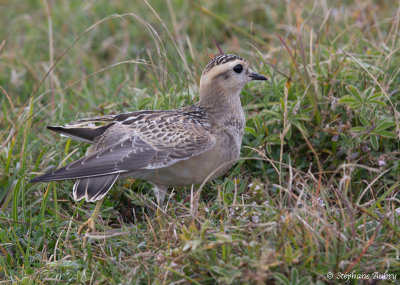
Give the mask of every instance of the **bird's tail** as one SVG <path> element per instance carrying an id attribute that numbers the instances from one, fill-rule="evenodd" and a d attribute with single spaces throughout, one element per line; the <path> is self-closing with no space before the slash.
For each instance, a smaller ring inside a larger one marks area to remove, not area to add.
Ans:
<path id="1" fill-rule="evenodd" d="M 101 126 L 76 126 L 72 125 L 60 126 L 47 126 L 46 128 L 50 130 L 61 134 L 62 135 L 76 139 L 80 141 L 91 143 L 94 143 L 95 138 L 103 134 L 109 127 L 113 125 L 112 123 L 107 125 Z"/>
<path id="2" fill-rule="evenodd" d="M 107 193 L 113 185 L 118 178 L 120 174 L 111 174 L 113 175 L 95 176 L 97 177 L 84 178 L 77 180 L 73 188 L 73 194 L 74 200 L 78 201 L 85 198 L 87 202 L 93 202 L 102 199 Z"/>

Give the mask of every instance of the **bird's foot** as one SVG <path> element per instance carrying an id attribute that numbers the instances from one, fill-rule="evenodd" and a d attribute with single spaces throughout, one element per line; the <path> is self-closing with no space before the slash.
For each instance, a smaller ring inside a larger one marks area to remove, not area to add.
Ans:
<path id="1" fill-rule="evenodd" d="M 95 221 L 93 217 L 90 217 L 87 221 L 82 224 L 78 230 L 77 234 L 80 235 L 81 235 L 82 231 L 86 228 L 87 228 L 86 232 L 83 238 L 83 241 L 82 248 L 86 248 L 87 241 L 88 239 L 87 234 L 91 232 L 95 232 Z"/>

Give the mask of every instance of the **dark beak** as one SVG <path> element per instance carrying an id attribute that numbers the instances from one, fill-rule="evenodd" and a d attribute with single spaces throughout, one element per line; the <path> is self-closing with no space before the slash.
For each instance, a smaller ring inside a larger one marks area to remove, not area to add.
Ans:
<path id="1" fill-rule="evenodd" d="M 249 77 L 253 79 L 251 80 L 266 80 L 268 79 L 264 76 L 260 74 L 254 72 L 250 72 L 250 73 Z"/>

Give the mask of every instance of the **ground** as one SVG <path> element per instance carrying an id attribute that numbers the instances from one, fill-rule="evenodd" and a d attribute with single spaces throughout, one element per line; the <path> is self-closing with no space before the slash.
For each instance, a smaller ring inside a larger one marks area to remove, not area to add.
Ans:
<path id="1" fill-rule="evenodd" d="M 400 162 L 400 69 L 399 34 L 400 8 L 389 1 L 253 1 L 186 1 L 178 0 L 156 1 L 45 1 L 0 1 L 0 229 L 0 278 L 4 283 L 39 284 L 69 283 L 106 284 L 266 284 L 296 284 L 327 283 L 372 284 L 379 280 L 389 283 L 400 280 Z M 248 59 L 253 69 L 269 77 L 267 82 L 254 82 L 245 87 L 241 96 L 247 120 L 240 161 L 225 175 L 206 185 L 171 189 L 164 214 L 157 213 L 151 186 L 143 181 L 127 179 L 117 183 L 104 202 L 95 233 L 84 249 L 77 230 L 94 209 L 94 203 L 74 202 L 72 198 L 72 181 L 52 183 L 28 184 L 30 178 L 82 156 L 88 146 L 45 130 L 45 126 L 63 124 L 79 118 L 144 109 L 166 109 L 184 106 L 196 102 L 201 71 L 211 57 L 221 52 L 237 54 Z"/>

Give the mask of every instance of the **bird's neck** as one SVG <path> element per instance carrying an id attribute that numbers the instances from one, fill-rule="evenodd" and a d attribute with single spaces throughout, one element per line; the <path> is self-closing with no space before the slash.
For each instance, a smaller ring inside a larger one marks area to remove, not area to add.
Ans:
<path id="1" fill-rule="evenodd" d="M 240 100 L 240 90 L 227 90 L 216 84 L 212 85 L 200 86 L 200 97 L 199 106 L 206 110 L 211 120 L 218 121 L 224 120 L 228 117 L 233 118 L 244 119 L 243 111 Z"/>

